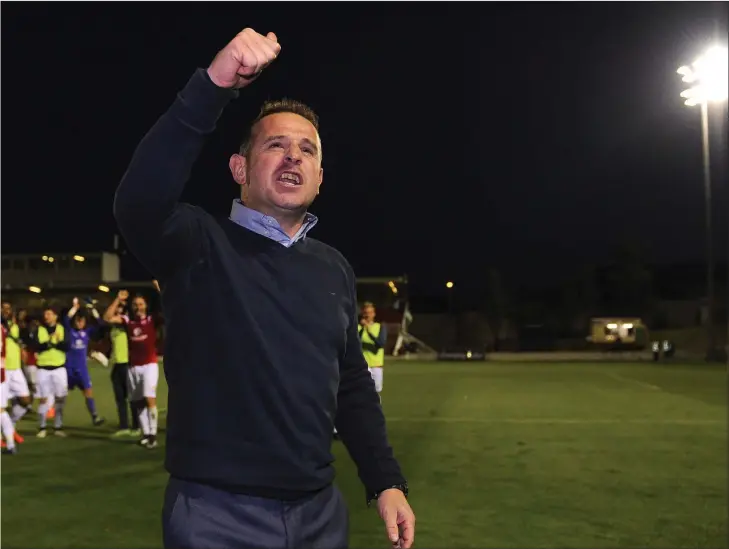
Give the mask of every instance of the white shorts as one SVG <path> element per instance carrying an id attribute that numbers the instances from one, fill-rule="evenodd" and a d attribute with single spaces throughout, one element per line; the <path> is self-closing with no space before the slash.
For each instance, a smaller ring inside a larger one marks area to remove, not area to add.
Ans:
<path id="1" fill-rule="evenodd" d="M 374 368 L 369 368 L 369 371 L 373 380 L 374 380 L 376 392 L 379 393 L 382 391 L 383 385 L 383 367 L 376 367 Z"/>
<path id="2" fill-rule="evenodd" d="M 7 381 L 3 381 L 0 385 L 0 408 L 5 409 L 7 408 L 9 399 L 8 390 L 8 385 Z"/>
<path id="3" fill-rule="evenodd" d="M 37 383 L 40 398 L 47 398 L 51 397 L 60 398 L 64 398 L 68 393 L 68 379 L 66 367 L 51 369 L 46 369 L 39 367 L 37 373 Z"/>
<path id="4" fill-rule="evenodd" d="M 26 378 L 21 368 L 13 370 L 6 370 L 6 381 L 8 388 L 8 399 L 11 399 L 19 397 L 26 397 L 30 396 L 29 390 Z"/>
<path id="5" fill-rule="evenodd" d="M 138 401 L 147 398 L 156 398 L 156 393 L 159 377 L 159 367 L 157 363 L 151 363 L 146 365 L 134 366 L 130 366 L 128 369 L 127 383 L 129 398 L 130 401 Z"/>

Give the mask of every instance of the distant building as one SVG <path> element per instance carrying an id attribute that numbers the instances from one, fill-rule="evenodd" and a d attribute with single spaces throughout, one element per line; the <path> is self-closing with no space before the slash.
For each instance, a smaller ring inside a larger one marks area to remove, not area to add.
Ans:
<path id="1" fill-rule="evenodd" d="M 22 288 L 26 289 L 32 286 L 39 288 L 93 283 L 95 284 L 120 282 L 120 259 L 117 254 L 106 252 L 96 252 L 94 253 L 61 253 L 44 255 L 30 254 L 15 254 L 2 256 L 2 268 L 0 281 L 4 290 L 8 290 Z"/>
<path id="2" fill-rule="evenodd" d="M 126 288 L 152 286 L 150 280 L 139 283 L 122 282 L 120 278 L 120 258 L 116 253 L 104 252 L 82 253 L 67 253 L 35 254 L 3 254 L 0 281 L 3 299 L 11 300 L 17 308 L 38 309 L 47 305 L 68 306 L 73 297 L 89 296 L 104 304 L 111 300 L 109 293 L 122 286 Z"/>

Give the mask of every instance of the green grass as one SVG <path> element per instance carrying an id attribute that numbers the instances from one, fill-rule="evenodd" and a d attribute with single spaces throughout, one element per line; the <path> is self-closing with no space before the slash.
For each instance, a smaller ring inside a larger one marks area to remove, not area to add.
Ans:
<path id="1" fill-rule="evenodd" d="M 387 366 L 383 399 L 392 443 L 411 484 L 411 502 L 418 518 L 415 546 L 423 548 L 500 547 L 629 548 L 727 547 L 727 381 L 725 368 L 668 364 L 534 364 L 392 363 Z M 71 394 L 67 418 L 69 439 L 33 439 L 34 421 L 21 421 L 21 432 L 29 436 L 17 456 L 2 458 L 2 539 L 4 547 L 49 548 L 160 548 L 160 511 L 166 475 L 162 467 L 163 446 L 152 452 L 107 437 L 112 427 L 92 428 L 79 393 Z M 383 529 L 374 509 L 365 508 L 363 491 L 346 451 L 335 443 L 338 482 L 349 503 L 351 514 L 351 544 L 353 548 L 386 547 Z M 98 405 L 107 419 L 115 417 L 107 369 L 93 368 Z M 160 389 L 160 407 L 166 407 L 165 387 Z"/>

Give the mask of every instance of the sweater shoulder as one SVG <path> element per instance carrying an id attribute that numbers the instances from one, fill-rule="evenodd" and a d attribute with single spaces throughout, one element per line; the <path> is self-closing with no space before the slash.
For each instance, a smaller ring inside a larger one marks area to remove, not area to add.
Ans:
<path id="1" fill-rule="evenodd" d="M 342 268 L 347 274 L 348 278 L 353 277 L 353 270 L 350 264 L 341 252 L 340 252 L 335 248 L 319 240 L 307 236 L 306 242 L 312 253 L 316 254 L 325 260 L 336 264 Z"/>

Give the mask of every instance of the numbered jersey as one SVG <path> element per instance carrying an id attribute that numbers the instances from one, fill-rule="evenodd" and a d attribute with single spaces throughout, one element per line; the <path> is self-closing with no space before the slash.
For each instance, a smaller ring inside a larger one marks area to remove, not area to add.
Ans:
<path id="1" fill-rule="evenodd" d="M 140 366 L 155 363 L 157 362 L 156 341 L 156 329 L 152 317 L 148 316 L 142 319 L 123 316 L 127 331 L 129 350 L 129 362 L 131 366 Z"/>

